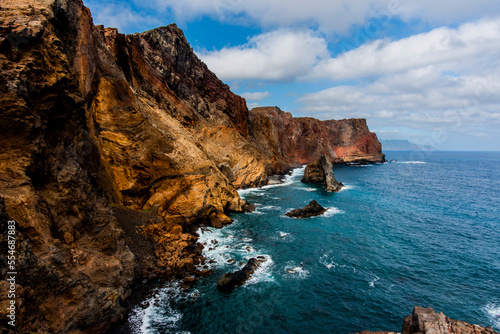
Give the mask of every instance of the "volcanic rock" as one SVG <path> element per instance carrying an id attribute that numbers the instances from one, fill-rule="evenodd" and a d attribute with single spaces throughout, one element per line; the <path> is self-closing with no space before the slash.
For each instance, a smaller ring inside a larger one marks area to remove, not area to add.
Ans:
<path id="1" fill-rule="evenodd" d="M 325 153 L 336 164 L 368 163 L 385 162 L 385 156 L 382 152 L 382 147 L 375 133 L 370 132 L 365 119 L 351 119 L 322 121 L 309 117 L 295 118 L 289 113 L 283 111 L 276 107 L 261 107 L 250 110 L 250 122 L 251 130 L 260 151 L 272 165 L 276 173 L 285 174 L 290 164 L 295 166 L 307 164 L 318 159 Z"/>
<path id="2" fill-rule="evenodd" d="M 253 272 L 260 266 L 261 263 L 262 262 L 255 258 L 251 258 L 243 268 L 233 273 L 227 273 L 220 278 L 217 283 L 217 287 L 220 291 L 225 292 L 230 292 L 236 287 L 243 285 L 250 277 Z"/>
<path id="3" fill-rule="evenodd" d="M 289 217 L 300 218 L 304 218 L 321 215 L 325 213 L 327 209 L 323 207 L 316 202 L 316 200 L 313 200 L 307 205 L 302 209 L 295 209 L 285 214 Z"/>
<path id="4" fill-rule="evenodd" d="M 319 159 L 307 165 L 305 169 L 304 175 L 301 182 L 308 183 L 322 183 L 326 191 L 331 192 L 336 192 L 340 191 L 343 186 L 343 184 L 337 181 L 334 176 L 333 167 L 330 159 L 327 155 L 322 155 Z"/>
<path id="5" fill-rule="evenodd" d="M 249 112 L 244 99 L 236 95 L 194 54 L 183 33 L 175 24 L 132 35 L 122 35 L 116 29 L 93 25 L 90 12 L 80 0 L 2 0 L 0 15 L 0 107 L 0 196 L 4 201 L 4 216 L 16 221 L 18 246 L 19 296 L 18 331 L 53 333 L 103 333 L 127 311 L 124 302 L 143 278 L 152 279 L 159 276 L 184 278 L 188 274 L 195 274 L 201 251 L 192 232 L 201 224 L 219 227 L 232 222 L 227 213 L 249 211 L 255 208 L 240 198 L 235 189 L 265 185 L 270 175 L 287 173 L 293 166 L 318 159 L 322 154 L 347 162 L 362 159 L 384 159 L 376 136 L 369 131 L 364 120 L 322 121 L 295 118 L 276 109 Z"/>
<path id="6" fill-rule="evenodd" d="M 452 319 L 446 316 L 442 313 L 435 313 L 433 309 L 416 306 L 411 315 L 406 316 L 402 328 L 402 334 L 500 334 L 489 327 L 485 327 L 478 325 L 472 325 L 464 321 Z M 382 332 L 378 331 L 374 332 L 370 331 L 364 331 L 356 334 L 391 334 L 394 332 Z"/>

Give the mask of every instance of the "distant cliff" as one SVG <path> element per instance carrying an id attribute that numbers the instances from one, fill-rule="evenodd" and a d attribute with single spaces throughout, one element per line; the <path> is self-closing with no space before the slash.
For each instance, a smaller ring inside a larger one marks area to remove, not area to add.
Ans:
<path id="1" fill-rule="evenodd" d="M 385 162 L 385 157 L 381 145 L 375 133 L 370 132 L 365 119 L 351 119 L 322 121 L 312 118 L 295 118 L 289 113 L 284 112 L 277 107 L 264 107 L 251 110 L 250 115 L 251 130 L 257 144 L 261 148 L 261 152 L 268 158 L 285 164 L 289 163 L 302 165 L 317 160 L 325 153 L 337 164 L 348 163 Z"/>
<path id="2" fill-rule="evenodd" d="M 172 25 L 133 35 L 118 34 L 117 30 L 93 25 L 90 13 L 80 0 L 3 0 L 0 5 L 0 63 L 2 70 L 0 81 L 0 202 L 2 247 L 7 245 L 6 223 L 16 220 L 18 269 L 17 330 L 36 333 L 99 333 L 121 318 L 133 284 L 143 279 L 189 275 L 204 275 L 195 269 L 201 250 L 190 233 L 200 224 L 220 226 L 231 222 L 228 212 L 251 210 L 251 206 L 240 198 L 235 189 L 265 185 L 270 174 L 287 172 L 294 165 L 307 163 L 325 153 L 337 162 L 382 161 L 383 155 L 375 134 L 369 132 L 365 120 L 321 121 L 310 118 L 296 118 L 275 108 L 248 110 L 244 99 L 234 94 L 196 57 L 180 29 Z M 3 293 L 0 297 L 0 320 L 5 324 L 8 301 Z M 0 286 L 6 287 L 6 257 L 2 252 Z"/>

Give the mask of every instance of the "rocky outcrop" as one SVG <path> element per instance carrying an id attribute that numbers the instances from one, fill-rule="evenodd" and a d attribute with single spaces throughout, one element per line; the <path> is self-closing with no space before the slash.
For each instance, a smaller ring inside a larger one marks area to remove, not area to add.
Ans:
<path id="1" fill-rule="evenodd" d="M 416 306 L 411 315 L 406 316 L 402 328 L 402 334 L 499 334 L 490 327 L 485 327 L 478 325 L 472 325 L 464 321 L 452 319 L 446 316 L 442 313 L 435 313 L 433 309 Z M 364 331 L 357 334 L 392 334 L 395 332 L 382 332 L 378 331 L 374 332 L 368 331 Z"/>
<path id="2" fill-rule="evenodd" d="M 217 287 L 220 291 L 225 292 L 230 292 L 236 287 L 243 285 L 260 265 L 262 262 L 255 258 L 251 258 L 243 268 L 233 273 L 227 273 L 220 278 L 217 283 Z"/>
<path id="3" fill-rule="evenodd" d="M 304 207 L 305 208 L 291 210 L 290 212 L 286 213 L 286 216 L 296 218 L 307 218 L 309 217 L 316 216 L 324 214 L 327 210 L 327 209 L 318 204 L 316 200 L 314 200 Z"/>
<path id="4" fill-rule="evenodd" d="M 323 184 L 326 191 L 331 192 L 336 192 L 340 191 L 343 186 L 342 183 L 337 181 L 334 176 L 333 167 L 329 157 L 323 155 L 317 160 L 312 162 L 306 166 L 303 178 L 302 178 L 301 182 L 308 183 L 318 183 Z"/>
<path id="5" fill-rule="evenodd" d="M 271 174 L 284 173 L 296 164 L 309 162 L 323 154 L 336 155 L 346 161 L 366 158 L 376 151 L 376 137 L 367 130 L 365 122 L 353 120 L 325 123 L 311 119 L 295 120 L 283 113 L 249 112 L 243 99 L 233 93 L 196 57 L 180 29 L 172 25 L 133 35 L 122 35 L 115 29 L 93 25 L 90 13 L 80 0 L 2 0 L 0 15 L 0 107 L 0 197 L 5 202 L 3 215 L 17 222 L 19 269 L 25 273 L 19 280 L 19 309 L 17 330 L 47 333 L 100 333 L 125 312 L 124 301 L 130 295 L 134 282 L 161 277 L 204 276 L 195 266 L 202 263 L 201 251 L 193 232 L 200 223 L 219 227 L 231 222 L 228 212 L 252 210 L 252 206 L 241 199 L 235 189 L 264 185 Z M 315 139 L 323 144 L 312 154 L 307 153 Z M 1 272 L 0 285 L 6 285 L 5 272 Z M 0 268 L 6 268 L 5 257 L 0 257 Z"/>
<path id="6" fill-rule="evenodd" d="M 300 165 L 307 164 L 318 159 L 324 154 L 331 158 L 335 164 L 369 163 L 385 162 L 385 157 L 381 150 L 381 145 L 374 133 L 370 132 L 365 119 L 351 119 L 322 121 L 312 118 L 295 118 L 289 113 L 284 112 L 277 107 L 263 107 L 250 110 L 250 123 L 252 133 L 261 151 L 273 164 L 275 170 L 283 169 L 288 163 Z"/>

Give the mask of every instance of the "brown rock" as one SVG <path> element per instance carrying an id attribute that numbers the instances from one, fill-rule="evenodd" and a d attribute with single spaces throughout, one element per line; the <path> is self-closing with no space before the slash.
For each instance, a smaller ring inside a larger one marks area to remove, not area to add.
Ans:
<path id="1" fill-rule="evenodd" d="M 250 122 L 253 134 L 261 152 L 267 157 L 275 173 L 282 174 L 286 172 L 290 165 L 303 165 L 319 159 L 324 154 L 328 155 L 334 163 L 384 162 L 385 158 L 381 151 L 382 147 L 375 134 L 369 131 L 365 119 L 353 119 L 321 121 L 313 118 L 295 118 L 289 113 L 283 112 L 277 107 L 261 107 L 250 110 Z"/>
<path id="2" fill-rule="evenodd" d="M 402 334 L 499 334 L 490 327 L 485 327 L 478 325 L 472 325 L 464 321 L 447 318 L 443 313 L 436 314 L 432 308 L 425 308 L 416 306 L 413 311 L 411 316 L 405 317 L 402 330 Z"/>
<path id="3" fill-rule="evenodd" d="M 302 209 L 296 209 L 289 211 L 291 212 L 286 213 L 286 216 L 290 217 L 299 218 L 306 218 L 320 215 L 326 212 L 328 210 L 327 209 L 318 204 L 316 200 L 313 200 L 307 205 Z"/>
<path id="4" fill-rule="evenodd" d="M 182 226 L 177 225 L 175 226 L 174 226 L 171 232 L 171 233 L 176 235 L 181 234 L 183 230 L 182 227 Z"/>
<path id="5" fill-rule="evenodd" d="M 20 281 L 21 288 L 35 293 L 25 296 L 24 305 L 29 305 L 18 316 L 23 320 L 17 329 L 21 332 L 37 331 L 55 333 L 79 332 L 100 333 L 121 318 L 125 311 L 123 300 L 130 296 L 133 279 L 141 279 L 145 271 L 145 259 L 151 255 L 149 272 L 182 278 L 186 274 L 178 265 L 191 266 L 183 249 L 192 244 L 192 237 L 177 243 L 183 231 L 200 222 L 220 226 L 230 223 L 229 212 L 252 210 L 252 206 L 241 199 L 234 188 L 265 185 L 268 175 L 287 172 L 293 164 L 310 162 L 326 152 L 333 152 L 332 159 L 347 161 L 382 158 L 374 133 L 370 133 L 363 120 L 330 121 L 325 122 L 309 119 L 295 119 L 280 111 L 255 111 L 250 115 L 244 99 L 232 93 L 227 85 L 220 81 L 192 51 L 181 30 L 174 25 L 126 36 L 113 29 L 93 25 L 90 13 L 80 0 L 44 1 L 2 0 L 0 15 L 0 65 L 2 72 L 0 83 L 0 162 L 0 197 L 5 200 L 4 214 L 19 224 L 19 253 L 27 267 L 18 268 L 26 279 Z M 158 220 L 146 223 L 137 212 L 152 213 Z M 169 268 L 163 269 L 166 259 Z"/>
<path id="6" fill-rule="evenodd" d="M 402 328 L 402 334 L 499 334 L 490 327 L 485 327 L 478 325 L 472 325 L 464 321 L 452 319 L 447 317 L 442 313 L 435 313 L 433 309 L 416 306 L 411 315 L 406 316 Z M 391 334 L 394 332 L 364 331 L 356 334 Z"/>
<path id="7" fill-rule="evenodd" d="M 323 184 L 326 191 L 331 192 L 339 192 L 344 185 L 335 179 L 333 171 L 333 167 L 329 157 L 323 154 L 319 159 L 307 165 L 305 169 L 304 175 L 301 182 L 308 183 L 319 183 Z"/>

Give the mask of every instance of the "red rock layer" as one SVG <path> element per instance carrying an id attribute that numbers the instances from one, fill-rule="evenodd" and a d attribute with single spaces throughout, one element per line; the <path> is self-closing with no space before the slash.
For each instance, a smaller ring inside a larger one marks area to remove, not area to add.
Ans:
<path id="1" fill-rule="evenodd" d="M 375 133 L 370 132 L 365 119 L 353 119 L 321 121 L 313 118 L 295 118 L 289 113 L 283 112 L 277 107 L 264 107 L 251 110 L 250 115 L 253 134 L 258 145 L 267 156 L 273 158 L 282 163 L 305 164 L 317 160 L 324 154 L 328 155 L 335 163 L 348 163 L 381 162 L 385 161 L 381 149 L 381 145 Z"/>

